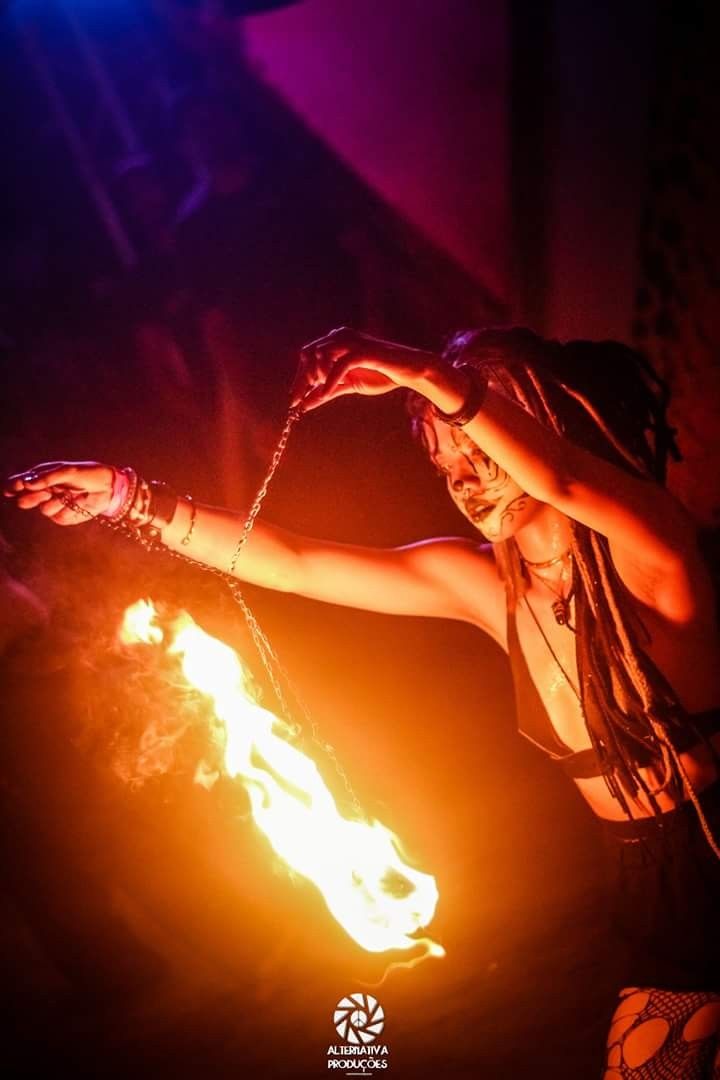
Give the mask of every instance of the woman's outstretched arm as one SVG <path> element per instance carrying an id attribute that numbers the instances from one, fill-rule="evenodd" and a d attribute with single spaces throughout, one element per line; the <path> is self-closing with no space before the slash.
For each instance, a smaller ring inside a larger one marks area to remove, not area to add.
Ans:
<path id="1" fill-rule="evenodd" d="M 190 502 L 180 497 L 170 523 L 161 527 L 160 540 L 171 550 L 220 571 L 229 572 L 234 565 L 234 576 L 259 586 L 297 594 L 317 600 L 384 613 L 452 618 L 473 622 L 497 638 L 502 632 L 504 596 L 492 555 L 471 541 L 455 538 L 438 538 L 396 548 L 373 548 L 305 537 L 258 519 L 241 551 L 235 558 L 246 515 L 233 511 Z M 95 462 L 53 462 L 9 478 L 5 493 L 23 510 L 36 510 L 60 525 L 75 525 L 106 512 L 112 501 L 114 468 Z M 77 512 L 67 505 L 69 498 L 86 512 Z"/>

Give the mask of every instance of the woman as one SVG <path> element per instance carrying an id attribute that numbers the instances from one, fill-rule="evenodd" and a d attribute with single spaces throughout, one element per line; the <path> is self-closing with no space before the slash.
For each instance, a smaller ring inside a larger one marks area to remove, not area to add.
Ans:
<path id="1" fill-rule="evenodd" d="M 341 328 L 305 347 L 293 395 L 294 406 L 313 410 L 344 394 L 379 395 L 401 388 L 409 390 L 413 425 L 455 503 L 489 544 L 444 537 L 386 551 L 309 539 L 258 521 L 238 559 L 239 514 L 180 499 L 164 485 L 149 486 L 132 472 L 94 463 L 51 463 L 11 478 L 7 492 L 23 510 L 35 508 L 62 526 L 99 513 L 157 539 L 169 548 L 255 584 L 373 611 L 461 619 L 485 630 L 510 653 L 521 729 L 569 774 L 602 823 L 623 884 L 621 921 L 631 943 L 630 987 L 623 990 L 608 1042 L 607 1077 L 710 1076 L 720 1013 L 720 960 L 714 927 L 720 894 L 720 758 L 720 676 L 714 594 L 690 518 L 662 485 L 666 453 L 674 446 L 664 418 L 665 390 L 636 354 L 618 343 L 551 343 L 525 330 L 490 330 L 457 335 L 443 358 Z"/>

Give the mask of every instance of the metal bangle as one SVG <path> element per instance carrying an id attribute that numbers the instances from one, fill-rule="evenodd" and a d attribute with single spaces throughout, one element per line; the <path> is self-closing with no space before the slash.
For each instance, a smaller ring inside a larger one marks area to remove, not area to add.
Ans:
<path id="1" fill-rule="evenodd" d="M 122 523 L 128 515 L 133 505 L 137 491 L 138 481 L 137 472 L 128 466 L 118 470 L 127 477 L 128 485 L 126 493 L 122 503 L 114 515 L 110 516 L 106 519 L 114 524 Z"/>
<path id="2" fill-rule="evenodd" d="M 181 546 L 186 546 L 190 544 L 194 529 L 196 520 L 197 508 L 192 496 L 189 494 L 185 494 L 184 499 L 190 504 L 191 516 L 189 526 L 187 532 L 180 541 Z"/>

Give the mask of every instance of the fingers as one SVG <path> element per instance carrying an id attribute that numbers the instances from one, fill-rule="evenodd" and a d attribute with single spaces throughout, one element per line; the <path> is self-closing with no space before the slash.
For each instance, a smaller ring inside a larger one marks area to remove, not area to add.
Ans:
<path id="1" fill-rule="evenodd" d="M 328 372 L 325 382 L 325 389 L 328 400 L 335 396 L 334 392 L 339 385 L 344 381 L 356 362 L 356 357 L 351 351 L 347 350 L 341 355 L 337 357 L 333 365 Z"/>
<path id="2" fill-rule="evenodd" d="M 109 492 L 112 488 L 114 473 L 113 467 L 91 461 L 78 461 L 76 462 L 50 462 L 39 464 L 24 472 L 15 474 L 6 481 L 3 493 L 8 497 L 17 498 L 26 494 L 55 488 L 73 492 Z"/>
<path id="3" fill-rule="evenodd" d="M 327 334 L 304 345 L 301 350 L 301 353 L 309 353 L 318 350 L 324 350 L 329 347 L 336 347 L 342 349 L 350 347 L 355 343 L 358 336 L 357 332 L 347 327 L 342 327 L 332 330 Z"/>
<path id="4" fill-rule="evenodd" d="M 355 332 L 343 327 L 332 331 L 328 334 L 305 345 L 301 351 L 298 372 L 291 391 L 291 402 L 292 408 L 304 403 L 307 396 L 317 388 L 325 383 L 336 362 L 350 353 L 353 342 L 356 336 Z"/>
<path id="5" fill-rule="evenodd" d="M 66 502 L 58 495 L 50 494 L 50 496 L 40 504 L 38 508 L 40 513 L 47 518 L 54 520 L 60 514 L 67 509 Z"/>
<path id="6" fill-rule="evenodd" d="M 22 491 L 30 489 L 31 485 L 37 484 L 38 474 L 33 470 L 27 472 L 15 474 L 7 478 L 3 491 L 4 495 L 9 496 L 13 496 Z"/>
<path id="7" fill-rule="evenodd" d="M 303 349 L 301 357 L 298 373 L 292 388 L 291 403 L 293 407 L 298 406 L 311 391 L 325 383 L 336 361 L 342 357 L 348 355 L 348 350 L 334 345 L 330 345 L 324 348 Z"/>
<path id="8" fill-rule="evenodd" d="M 80 506 L 86 501 L 87 495 L 83 492 L 72 492 L 67 489 L 52 488 L 38 491 L 27 491 L 15 497 L 15 505 L 22 510 L 31 510 L 36 509 L 45 516 L 55 521 L 65 510 L 69 510 L 73 520 L 79 516 L 70 508 L 74 505 Z"/>
<path id="9" fill-rule="evenodd" d="M 338 397 L 352 393 L 357 389 L 355 383 L 351 378 L 352 370 L 357 361 L 354 355 L 350 352 L 346 352 L 343 356 L 337 359 L 324 380 L 318 385 L 309 388 L 302 400 L 303 411 L 309 411 Z"/>
<path id="10" fill-rule="evenodd" d="M 59 498 L 52 498 L 40 508 L 40 512 L 50 519 L 54 524 L 63 526 L 76 525 L 86 522 L 88 520 L 88 516 L 71 508 L 65 501 Z M 74 505 L 80 505 L 80 500 L 74 499 L 73 501 Z"/>
<path id="11" fill-rule="evenodd" d="M 347 395 L 355 392 L 355 388 L 353 384 L 349 382 L 341 382 L 330 391 L 324 386 L 320 386 L 309 392 L 302 400 L 302 406 L 303 412 L 307 412 L 317 408 L 340 396 Z"/>
<path id="12" fill-rule="evenodd" d="M 46 462 L 10 477 L 6 483 L 4 491 L 5 496 L 13 499 L 18 508 L 24 510 L 36 510 L 56 524 L 65 525 L 78 524 L 95 516 L 93 510 L 102 508 L 112 487 L 113 468 L 93 462 Z"/>
<path id="13" fill-rule="evenodd" d="M 37 491 L 25 491 L 15 497 L 15 504 L 21 509 L 34 509 L 52 498 L 52 491 L 44 489 Z"/>
<path id="14" fill-rule="evenodd" d="M 73 482 L 77 482 L 78 476 L 78 466 L 88 464 L 83 463 L 50 462 L 40 464 L 22 473 L 15 474 L 8 478 L 4 493 L 8 495 L 14 495 L 22 491 L 40 491 L 55 486 L 73 486 Z"/>

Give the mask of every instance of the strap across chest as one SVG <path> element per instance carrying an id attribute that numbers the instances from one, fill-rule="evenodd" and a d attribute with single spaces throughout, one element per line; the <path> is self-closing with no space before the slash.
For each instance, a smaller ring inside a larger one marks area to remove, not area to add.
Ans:
<path id="1" fill-rule="evenodd" d="M 558 735 L 532 678 L 519 640 L 515 612 L 507 611 L 507 643 L 514 687 L 515 702 L 519 733 L 542 750 L 563 769 L 565 773 L 575 779 L 596 777 L 603 773 L 597 753 L 592 747 L 577 752 L 568 747 Z M 671 729 L 672 743 L 678 751 L 685 752 L 705 738 L 720 732 L 720 707 L 689 716 L 687 725 Z M 649 765 L 653 758 L 639 746 L 636 753 L 637 763 L 642 766 Z"/>

